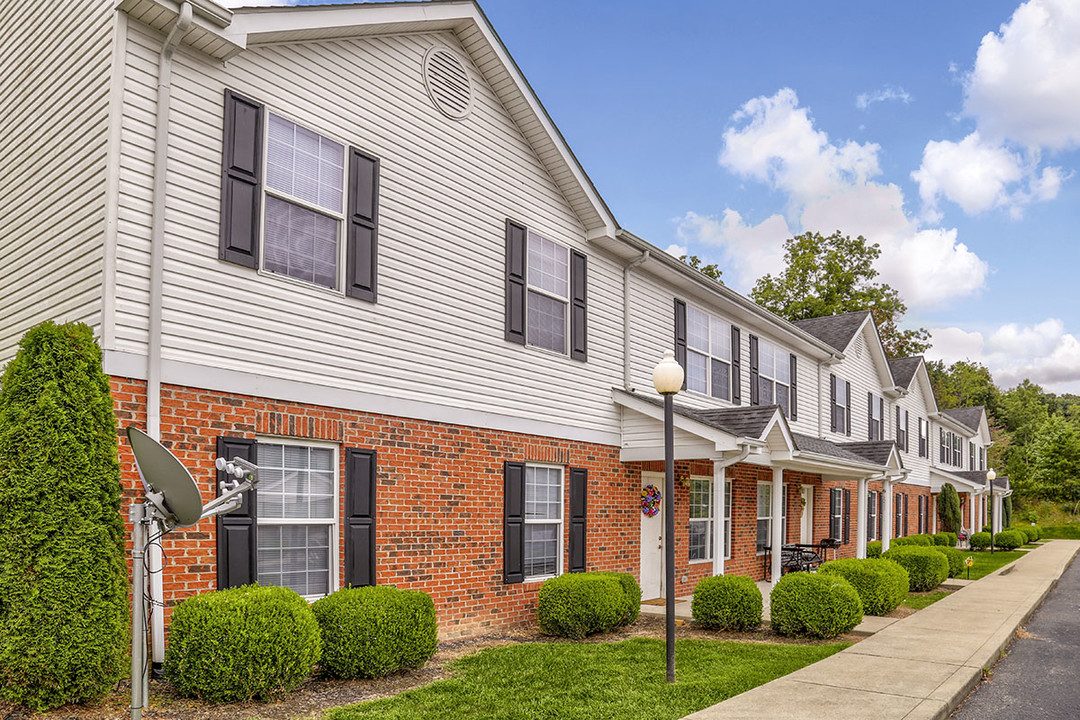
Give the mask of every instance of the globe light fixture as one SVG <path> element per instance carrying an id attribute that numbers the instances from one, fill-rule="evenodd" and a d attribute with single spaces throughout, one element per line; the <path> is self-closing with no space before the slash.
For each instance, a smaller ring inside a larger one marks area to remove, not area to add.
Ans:
<path id="1" fill-rule="evenodd" d="M 675 359 L 673 351 L 664 351 L 663 357 L 653 370 L 653 379 L 654 387 L 659 394 L 667 396 L 678 393 L 682 388 L 685 376 L 684 370 Z"/>

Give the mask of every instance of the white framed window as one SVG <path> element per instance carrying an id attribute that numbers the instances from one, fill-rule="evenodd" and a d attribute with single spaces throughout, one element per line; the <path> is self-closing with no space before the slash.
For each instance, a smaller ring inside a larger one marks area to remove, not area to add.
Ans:
<path id="1" fill-rule="evenodd" d="M 897 408 L 897 426 L 896 430 L 897 444 L 898 448 L 906 452 L 908 449 L 908 420 L 909 416 L 907 410 L 902 408 Z"/>
<path id="2" fill-rule="evenodd" d="M 850 390 L 850 383 L 834 376 L 833 380 L 835 389 L 833 403 L 831 407 L 834 431 L 841 434 L 849 434 L 850 426 L 850 420 L 848 409 Z"/>
<path id="3" fill-rule="evenodd" d="M 774 345 L 762 339 L 758 339 L 758 399 L 759 405 L 766 405 L 777 404 L 784 410 L 785 415 L 790 415 L 791 355 L 781 350 Z"/>
<path id="4" fill-rule="evenodd" d="M 692 476 L 690 480 L 689 527 L 689 560 L 694 561 L 711 560 L 714 556 L 714 530 L 713 478 L 703 476 Z"/>
<path id="5" fill-rule="evenodd" d="M 919 444 L 918 451 L 919 457 L 930 457 L 929 446 L 929 431 L 930 429 L 929 422 L 920 417 L 918 421 Z"/>
<path id="6" fill-rule="evenodd" d="M 759 482 L 757 488 L 757 549 L 759 553 L 764 552 L 764 548 L 771 545 L 771 519 L 772 515 L 771 500 L 772 484 L 765 482 Z"/>
<path id="7" fill-rule="evenodd" d="M 333 290 L 341 290 L 340 271 L 342 264 L 344 223 L 345 145 L 270 112 L 267 125 L 262 254 L 262 270 Z"/>
<path id="8" fill-rule="evenodd" d="M 872 394 L 868 394 L 869 440 L 882 440 L 884 436 L 883 431 L 884 426 L 883 419 L 883 398 Z"/>
<path id="9" fill-rule="evenodd" d="M 260 479 L 257 496 L 257 580 L 259 584 L 289 587 L 307 599 L 324 596 L 336 589 L 338 533 L 337 519 L 338 477 L 337 447 L 305 441 L 272 439 L 258 442 L 258 458 Z"/>
<path id="10" fill-rule="evenodd" d="M 868 496 L 867 542 L 878 540 L 878 501 L 879 495 L 878 491 L 869 491 Z"/>
<path id="11" fill-rule="evenodd" d="M 525 469 L 525 513 L 523 569 L 526 580 L 555 576 L 561 573 L 562 548 L 563 502 L 564 473 L 562 466 L 527 465 Z"/>
<path id="12" fill-rule="evenodd" d="M 839 488 L 832 488 L 830 491 L 830 508 L 829 517 L 830 537 L 838 540 L 842 540 L 843 534 L 843 490 Z"/>
<path id="13" fill-rule="evenodd" d="M 730 324 L 688 305 L 687 310 L 687 389 L 720 399 L 731 400 L 732 333 Z"/>
<path id="14" fill-rule="evenodd" d="M 568 248 L 528 229 L 527 234 L 527 300 L 526 341 L 530 345 L 566 355 L 569 317 L 570 264 Z"/>
<path id="15" fill-rule="evenodd" d="M 732 485 L 730 481 L 725 481 L 724 527 L 724 559 L 727 560 L 731 558 L 732 526 L 731 528 L 732 510 L 732 497 L 733 499 Z"/>
<path id="16" fill-rule="evenodd" d="M 986 457 L 986 450 L 984 446 L 980 446 L 978 450 L 979 458 L 979 465 L 978 470 L 982 471 L 986 469 L 985 461 Z"/>

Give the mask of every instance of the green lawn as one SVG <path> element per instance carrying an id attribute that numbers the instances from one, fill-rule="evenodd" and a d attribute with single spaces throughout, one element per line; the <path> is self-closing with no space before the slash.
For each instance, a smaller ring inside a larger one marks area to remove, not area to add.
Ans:
<path id="1" fill-rule="evenodd" d="M 1040 540 L 1051 539 L 1080 539 L 1080 524 L 1066 524 L 1068 525 L 1048 526 L 1044 527 L 1040 525 Z"/>
<path id="2" fill-rule="evenodd" d="M 987 550 L 977 552 L 973 551 L 966 552 L 965 557 L 970 556 L 974 559 L 974 565 L 970 570 L 970 579 L 974 580 L 979 579 L 1010 563 L 1020 557 L 1024 556 L 1027 552 L 1019 551 L 996 551 L 992 554 Z M 958 577 L 968 579 L 966 567 Z"/>
<path id="3" fill-rule="evenodd" d="M 920 610 L 948 596 L 952 591 L 941 591 L 925 593 L 909 593 L 907 598 L 901 604 L 916 610 Z"/>
<path id="4" fill-rule="evenodd" d="M 676 642 L 677 684 L 665 683 L 665 644 L 658 640 L 639 638 L 613 643 L 530 643 L 494 648 L 457 660 L 451 666 L 455 676 L 392 697 L 331 710 L 324 720 L 351 720 L 365 718 L 425 720 L 456 720 L 483 719 L 516 720 L 593 719 L 648 720 L 675 719 L 762 684 L 840 651 L 850 643 L 819 645 L 766 644 L 684 639 Z"/>

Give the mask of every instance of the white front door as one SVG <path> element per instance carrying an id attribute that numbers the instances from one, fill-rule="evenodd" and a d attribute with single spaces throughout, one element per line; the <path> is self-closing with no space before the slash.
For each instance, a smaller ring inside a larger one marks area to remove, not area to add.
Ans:
<path id="1" fill-rule="evenodd" d="M 802 488 L 802 496 L 803 506 L 801 520 L 800 543 L 805 544 L 813 544 L 813 486 L 804 485 Z"/>
<path id="2" fill-rule="evenodd" d="M 669 500 L 665 496 L 660 502 L 660 511 L 650 518 L 641 511 L 640 562 L 640 582 L 643 600 L 650 600 L 662 597 L 663 587 L 663 504 Z M 663 475 L 643 473 L 641 487 L 651 484 L 659 488 L 663 488 Z"/>

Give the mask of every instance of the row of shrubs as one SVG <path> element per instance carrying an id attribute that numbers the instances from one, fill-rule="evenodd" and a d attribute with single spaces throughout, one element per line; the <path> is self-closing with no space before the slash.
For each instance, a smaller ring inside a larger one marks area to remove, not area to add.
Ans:
<path id="1" fill-rule="evenodd" d="M 438 640 L 434 603 L 428 594 L 384 586 L 342 589 L 311 604 L 289 588 L 250 585 L 193 596 L 181 602 L 173 612 L 165 661 L 165 675 L 180 694 L 217 703 L 268 699 L 273 695 L 295 689 L 310 676 L 316 664 L 328 676 L 340 679 L 381 677 L 403 668 L 420 666 L 433 655 Z"/>
<path id="2" fill-rule="evenodd" d="M 996 549 L 1011 550 L 1040 539 L 1040 532 L 1038 526 L 1026 526 L 1016 526 L 993 535 L 993 544 Z M 989 532 L 980 532 L 973 535 L 969 542 L 973 549 L 982 550 L 991 546 L 991 537 Z"/>

